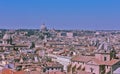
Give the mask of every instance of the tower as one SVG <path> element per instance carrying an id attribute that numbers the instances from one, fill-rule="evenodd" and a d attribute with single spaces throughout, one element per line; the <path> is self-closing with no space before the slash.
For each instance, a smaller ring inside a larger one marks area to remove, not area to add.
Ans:
<path id="1" fill-rule="evenodd" d="M 8 33 L 6 33 L 3 37 L 3 44 L 12 44 L 12 38 L 10 34 Z"/>

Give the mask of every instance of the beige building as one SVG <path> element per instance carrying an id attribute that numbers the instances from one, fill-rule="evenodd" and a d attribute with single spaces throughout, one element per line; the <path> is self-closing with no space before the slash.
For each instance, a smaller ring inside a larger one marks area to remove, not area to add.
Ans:
<path id="1" fill-rule="evenodd" d="M 102 52 L 104 53 L 96 53 L 95 56 L 84 56 L 82 55 L 76 56 L 71 59 L 72 63 L 71 62 L 73 68 L 76 64 L 76 70 L 85 71 L 86 72 L 90 72 L 94 74 L 113 74 L 113 73 L 116 69 L 120 67 L 120 60 L 116 59 L 111 59 L 110 54 L 106 52 Z"/>

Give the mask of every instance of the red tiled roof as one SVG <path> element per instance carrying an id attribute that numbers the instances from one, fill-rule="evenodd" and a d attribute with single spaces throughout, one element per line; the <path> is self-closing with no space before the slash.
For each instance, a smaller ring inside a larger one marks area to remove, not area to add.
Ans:
<path id="1" fill-rule="evenodd" d="M 119 62 L 120 62 L 120 60 L 116 59 L 112 59 L 111 61 L 105 62 L 105 65 L 110 65 L 110 66 L 115 64 Z"/>
<path id="2" fill-rule="evenodd" d="M 66 74 L 64 72 L 56 71 L 53 71 L 45 73 L 46 74 Z"/>
<path id="3" fill-rule="evenodd" d="M 0 74 L 2 74 L 2 71 L 0 71 Z"/>
<path id="4" fill-rule="evenodd" d="M 118 62 L 120 62 L 120 61 L 116 59 L 112 59 L 111 61 L 102 61 L 95 58 L 94 58 L 89 61 L 93 61 L 98 65 L 110 65 L 111 66 L 117 63 Z"/>
<path id="5" fill-rule="evenodd" d="M 70 60 L 74 61 L 85 62 L 91 61 L 90 60 L 95 57 L 91 56 L 77 56 L 79 55 L 75 56 Z"/>
<path id="6" fill-rule="evenodd" d="M 2 69 L 4 70 L 0 71 L 0 74 L 40 74 L 40 72 L 36 71 L 32 71 L 28 72 L 24 71 L 17 71 L 15 72 L 9 69 Z"/>
<path id="7" fill-rule="evenodd" d="M 57 67 L 55 66 L 59 67 L 57 66 L 62 66 L 60 63 L 56 62 L 46 62 L 46 66 L 53 67 Z"/>
<path id="8" fill-rule="evenodd" d="M 78 71 L 78 72 L 74 74 L 92 74 L 94 73 L 82 71 Z"/>
<path id="9" fill-rule="evenodd" d="M 25 74 L 25 71 L 17 71 L 15 72 L 13 73 L 15 74 Z"/>
<path id="10" fill-rule="evenodd" d="M 13 47 L 13 45 L 7 44 L 0 44 L 0 47 Z"/>
<path id="11" fill-rule="evenodd" d="M 38 71 L 31 71 L 30 74 L 42 74 Z"/>
<path id="12" fill-rule="evenodd" d="M 95 58 L 91 58 L 93 59 L 89 60 L 95 62 L 96 65 L 104 65 L 105 63 L 105 62 L 97 59 Z"/>
<path id="13" fill-rule="evenodd" d="M 2 74 L 10 74 L 15 73 L 11 70 L 9 69 L 3 69 L 2 72 Z"/>

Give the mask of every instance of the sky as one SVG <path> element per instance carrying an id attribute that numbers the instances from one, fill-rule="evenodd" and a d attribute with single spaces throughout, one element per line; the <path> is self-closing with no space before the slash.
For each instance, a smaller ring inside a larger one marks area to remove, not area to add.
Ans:
<path id="1" fill-rule="evenodd" d="M 68 29 L 87 30 L 120 30 L 120 0 L 0 0 L 0 28 L 3 29 L 20 29 L 24 28 L 29 29 L 39 29 L 42 24 L 44 23 L 50 29 L 54 28 L 57 29 Z"/>

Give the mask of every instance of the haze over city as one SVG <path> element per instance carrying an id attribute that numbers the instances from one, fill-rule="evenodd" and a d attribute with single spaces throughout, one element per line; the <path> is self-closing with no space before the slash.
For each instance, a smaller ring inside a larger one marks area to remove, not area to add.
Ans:
<path id="1" fill-rule="evenodd" d="M 95 30 L 119 30 L 120 28 L 120 20 L 119 22 L 120 16 L 120 1 L 118 0 L 58 0 L 19 0 L 1 0 L 0 3 L 0 28 L 3 29 L 22 29 L 20 28 L 29 29 L 39 29 L 39 26 L 44 23 L 45 23 L 47 27 L 51 28 L 62 29 L 76 29 Z"/>

